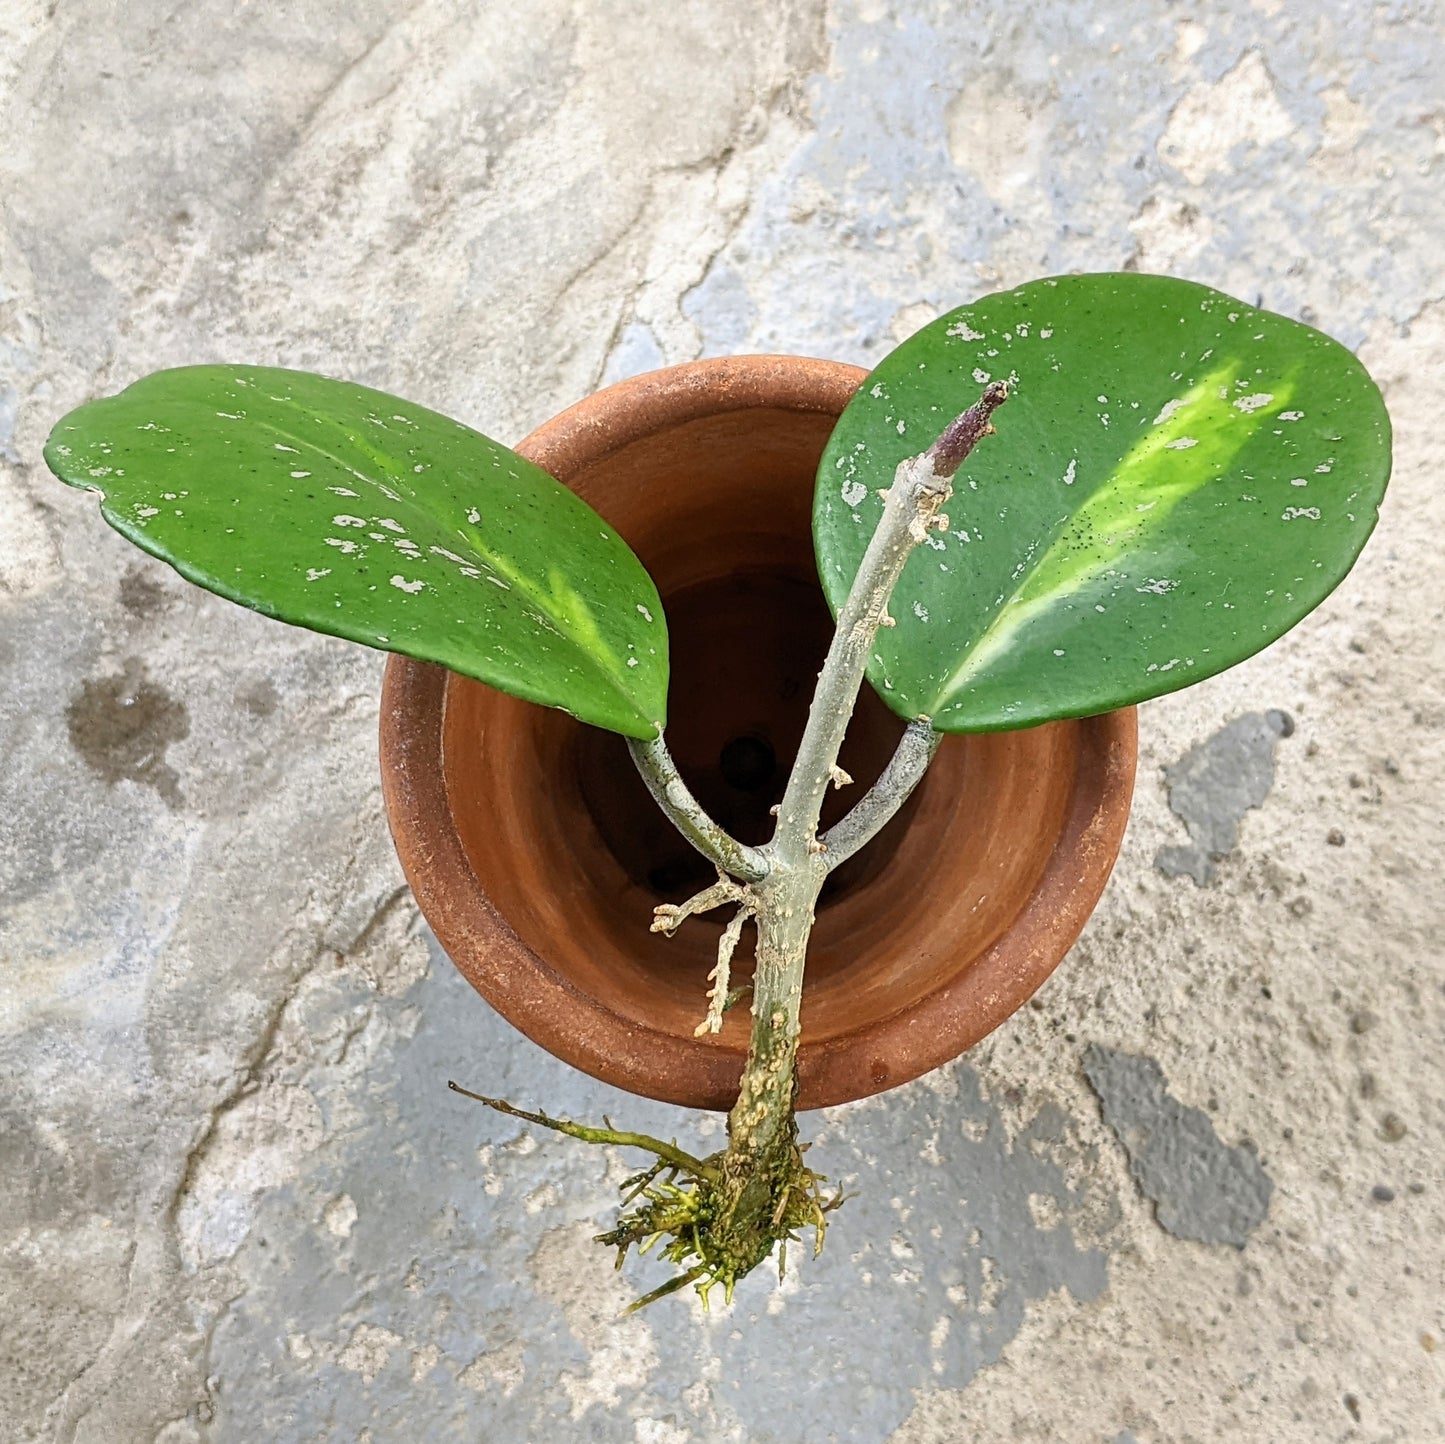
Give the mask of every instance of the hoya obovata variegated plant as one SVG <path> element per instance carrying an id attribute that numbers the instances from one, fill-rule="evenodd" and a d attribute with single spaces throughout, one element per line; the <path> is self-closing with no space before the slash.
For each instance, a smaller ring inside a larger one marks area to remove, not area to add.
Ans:
<path id="1" fill-rule="evenodd" d="M 515 452 L 431 411 L 360 386 L 288 370 L 214 364 L 155 373 L 62 419 L 45 452 L 60 479 L 100 493 L 107 522 L 195 583 L 278 619 L 427 660 L 623 735 L 658 804 L 719 871 L 718 883 L 684 904 L 659 906 L 653 928 L 670 932 L 696 911 L 732 906 L 700 1032 L 720 1026 L 731 957 L 748 922 L 757 929 L 750 1052 L 723 1150 L 703 1160 L 649 1136 L 555 1120 L 473 1093 L 491 1106 L 586 1140 L 638 1146 L 655 1160 L 626 1186 L 629 1209 L 602 1239 L 620 1250 L 661 1237 L 679 1271 L 640 1304 L 694 1281 L 702 1293 L 734 1283 L 810 1223 L 820 1244 L 831 1200 L 803 1161 L 792 1104 L 803 968 L 817 895 L 829 872 L 879 830 L 912 791 L 945 732 L 991 732 L 1098 713 L 1170 692 L 1240 662 L 1292 627 L 1340 583 L 1371 532 L 1390 470 L 1390 427 L 1379 392 L 1352 354 L 1315 330 L 1186 281 L 1125 273 L 1044 279 L 958 309 L 923 329 L 880 362 L 841 416 L 819 466 L 813 509 L 819 577 L 838 624 L 770 843 L 751 848 L 728 836 L 693 799 L 666 752 L 667 629 L 657 589 L 623 539 L 581 499 Z M 896 757 L 848 816 L 819 837 L 819 811 L 863 675 L 908 725 Z"/>

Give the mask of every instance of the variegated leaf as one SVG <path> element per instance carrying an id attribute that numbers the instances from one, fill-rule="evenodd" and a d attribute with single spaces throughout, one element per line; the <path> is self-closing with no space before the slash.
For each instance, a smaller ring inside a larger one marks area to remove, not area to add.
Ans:
<path id="1" fill-rule="evenodd" d="M 929 716 L 940 730 L 983 732 L 1096 713 L 1161 694 L 1219 672 L 1262 648 L 1308 614 L 1344 577 L 1374 526 L 1390 467 L 1390 426 L 1379 392 L 1352 353 L 1313 329 L 1192 283 L 1132 273 L 1044 279 L 963 307 L 920 331 L 881 362 L 844 413 L 820 464 L 813 517 L 820 574 L 835 612 L 846 596 L 898 462 L 921 451 L 993 379 L 1009 379 L 1013 394 L 954 481 L 949 529 L 915 551 L 893 596 L 897 627 L 880 632 L 869 678 L 902 716 Z"/>
<path id="2" fill-rule="evenodd" d="M 302 372 L 215 364 L 160 372 L 67 415 L 52 432 L 45 459 L 62 480 L 102 494 L 102 514 L 115 529 L 201 586 L 272 617 L 444 665 L 528 700 L 561 707 L 588 722 L 628 735 L 651 738 L 664 721 L 668 675 L 667 633 L 656 587 L 626 543 L 600 516 L 559 482 L 514 452 L 454 421 L 378 391 Z"/>

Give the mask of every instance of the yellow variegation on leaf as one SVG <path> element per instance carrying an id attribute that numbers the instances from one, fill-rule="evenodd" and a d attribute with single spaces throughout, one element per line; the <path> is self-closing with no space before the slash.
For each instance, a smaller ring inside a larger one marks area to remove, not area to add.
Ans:
<path id="1" fill-rule="evenodd" d="M 1226 669 L 1267 645 L 1319 604 L 1349 570 L 1375 523 L 1390 467 L 1390 427 L 1380 394 L 1354 355 L 1318 331 L 1201 286 L 1168 278 L 1121 273 L 1058 277 L 986 297 L 933 322 L 889 355 L 870 375 L 838 423 L 819 467 L 814 506 L 815 540 L 822 583 L 835 612 L 846 596 L 898 462 L 919 452 L 992 380 L 1008 380 L 1012 396 L 992 435 L 954 476 L 948 531 L 931 535 L 907 563 L 890 607 L 898 625 L 880 633 L 869 679 L 893 710 L 946 731 L 998 730 L 1108 710 L 1170 691 Z"/>

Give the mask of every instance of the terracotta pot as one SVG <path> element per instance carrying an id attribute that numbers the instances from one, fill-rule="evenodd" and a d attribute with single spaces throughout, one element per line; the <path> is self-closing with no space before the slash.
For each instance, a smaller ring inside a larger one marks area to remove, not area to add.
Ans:
<path id="1" fill-rule="evenodd" d="M 747 1007 L 734 1009 L 719 1036 L 696 1040 L 722 917 L 690 920 L 672 940 L 648 931 L 655 903 L 684 899 L 713 875 L 653 807 L 619 738 L 423 663 L 392 656 L 384 680 L 381 738 L 384 795 L 397 850 L 420 907 L 454 964 L 494 1007 L 541 1046 L 591 1075 L 644 1096 L 717 1110 L 733 1102 L 748 1042 Z M 765 841 L 832 627 L 811 557 L 810 504 L 815 467 L 835 419 L 866 373 L 854 367 L 808 359 L 753 356 L 674 367 L 610 387 L 540 427 L 518 449 L 580 493 L 625 536 L 656 580 L 668 614 L 673 661 L 668 743 L 699 799 L 743 841 Z M 947 739 L 915 796 L 884 833 L 834 874 L 820 902 L 803 999 L 799 1105 L 808 1109 L 856 1099 L 912 1079 L 961 1053 L 1024 1004 L 1070 948 L 1102 892 L 1124 833 L 1136 762 L 1136 715 L 1132 710 L 1019 732 Z M 835 817 L 874 780 L 903 728 L 866 687 L 841 761 L 858 785 L 830 799 Z M 746 939 L 734 978 L 751 968 Z"/>

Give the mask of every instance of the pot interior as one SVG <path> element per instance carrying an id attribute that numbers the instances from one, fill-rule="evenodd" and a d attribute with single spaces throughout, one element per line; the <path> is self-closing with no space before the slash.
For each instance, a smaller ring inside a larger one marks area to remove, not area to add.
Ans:
<path id="1" fill-rule="evenodd" d="M 672 663 L 668 740 L 683 776 L 712 814 L 745 842 L 766 840 L 833 626 L 814 569 L 809 525 L 813 475 L 835 416 L 806 410 L 752 408 L 669 425 L 569 470 L 565 456 L 543 461 L 619 529 L 656 580 L 668 617 Z M 449 675 L 442 738 L 446 793 L 460 843 L 480 885 L 517 936 L 574 990 L 626 1021 L 690 1041 L 701 1016 L 724 913 L 689 920 L 671 940 L 648 929 L 656 903 L 683 900 L 714 875 L 656 810 L 618 737 Z M 1055 853 L 1076 793 L 1082 723 L 1065 723 L 1021 732 L 947 739 L 919 790 L 885 832 L 834 875 L 821 901 L 808 967 L 803 1014 L 805 1051 L 869 1028 L 961 976 L 1019 916 Z M 830 796 L 825 825 L 851 805 L 881 772 L 904 727 L 866 685 L 841 760 L 855 784 Z M 707 1047 L 745 1054 L 749 1011 L 740 1005 Z M 886 1086 L 898 1063 L 882 1055 L 868 1063 L 872 1086 Z M 734 962 L 734 981 L 746 979 L 752 968 L 750 928 Z"/>

